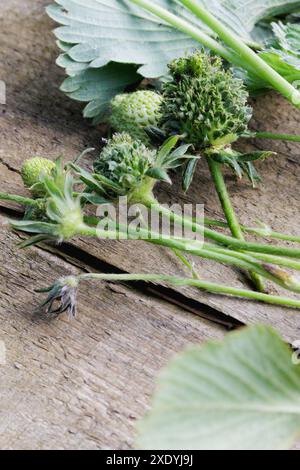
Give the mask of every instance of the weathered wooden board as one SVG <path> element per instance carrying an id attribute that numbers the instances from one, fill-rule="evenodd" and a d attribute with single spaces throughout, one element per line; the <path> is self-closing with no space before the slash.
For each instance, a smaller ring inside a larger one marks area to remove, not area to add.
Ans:
<path id="1" fill-rule="evenodd" d="M 64 74 L 53 64 L 57 53 L 51 30 L 53 24 L 44 15 L 43 7 L 47 2 L 40 1 L 30 2 L 25 1 L 20 8 L 19 2 L 9 3 L 4 22 L 1 56 L 4 67 L 1 78 L 7 82 L 7 105 L 1 119 L 0 154 L 2 190 L 22 192 L 19 172 L 20 166 L 24 158 L 37 154 L 41 154 L 53 158 L 62 153 L 67 158 L 71 158 L 87 146 L 100 147 L 100 130 L 92 128 L 81 116 L 81 106 L 69 100 L 58 91 L 58 86 Z M 242 222 L 253 225 L 258 218 L 277 229 L 297 233 L 299 225 L 299 170 L 298 156 L 299 144 L 255 142 L 256 147 L 275 149 L 279 155 L 259 165 L 265 183 L 254 191 L 246 181 L 238 182 L 229 176 L 228 181 L 235 205 Z M 182 268 L 176 258 L 165 250 L 138 242 L 133 243 L 101 242 L 90 240 L 77 240 L 76 245 L 98 259 L 125 271 L 158 271 L 166 273 L 183 274 Z M 295 312 L 280 308 L 209 295 L 196 290 L 197 289 L 178 289 L 188 298 L 209 306 L 211 314 L 219 312 L 244 323 L 265 322 L 275 325 L 288 340 L 294 340 L 299 336 L 300 316 Z M 281 98 L 274 94 L 258 99 L 253 127 L 297 133 L 300 115 Z M 209 215 L 221 215 L 220 207 L 204 161 L 199 165 L 198 174 L 188 195 L 181 194 L 179 181 L 172 187 L 165 185 L 159 189 L 158 194 L 162 202 L 189 202 L 204 203 Z M 239 286 L 246 285 L 244 276 L 237 270 L 196 259 L 195 266 L 203 277 L 217 281 L 225 280 L 229 284 Z M 16 51 L 15 36 L 16 29 L 19 39 Z"/>
<path id="2" fill-rule="evenodd" d="M 31 314 L 41 300 L 39 294 L 34 294 L 34 289 L 50 285 L 55 279 L 68 274 L 79 274 L 83 270 L 37 248 L 24 251 L 17 249 L 18 236 L 8 231 L 1 216 L 0 245 L 2 256 L 0 268 L 0 340 L 6 346 L 6 365 L 0 364 L 0 449 L 107 448 L 127 449 L 132 445 L 135 434 L 134 430 L 136 419 L 145 413 L 158 371 L 174 353 L 190 343 L 198 343 L 210 338 L 222 337 L 222 329 L 174 306 L 148 297 L 127 287 L 108 283 L 95 284 L 86 282 L 80 289 L 77 320 L 70 321 L 66 316 L 50 321 Z"/>
<path id="3" fill-rule="evenodd" d="M 200 342 L 210 337 L 221 337 L 224 330 L 192 315 L 175 306 L 123 286 L 103 283 L 101 287 L 89 284 L 81 289 L 78 320 L 70 323 L 64 316 L 50 324 L 31 315 L 38 298 L 33 296 L 33 289 L 68 273 L 108 267 L 130 272 L 158 272 L 180 274 L 184 272 L 177 259 L 166 250 L 139 242 L 104 242 L 80 239 L 60 249 L 59 256 L 36 248 L 25 252 L 15 249 L 16 236 L 1 228 L 1 250 L 0 341 L 5 339 L 7 350 L 7 364 L 0 367 L 0 448 L 128 448 L 133 444 L 135 419 L 144 413 L 153 387 L 153 379 L 159 369 L 173 353 L 189 342 Z M 53 158 L 62 153 L 67 160 L 87 147 L 100 148 L 101 132 L 82 119 L 81 105 L 71 101 L 57 90 L 64 73 L 53 64 L 57 53 L 51 30 L 54 25 L 43 12 L 49 0 L 2 0 L 0 8 L 0 79 L 7 83 L 7 105 L 0 108 L 0 191 L 23 192 L 19 171 L 23 160 L 37 154 Z M 259 165 L 265 184 L 254 190 L 244 181 L 238 183 L 229 176 L 228 181 L 238 214 L 243 223 L 254 224 L 258 218 L 276 229 L 299 233 L 299 145 L 255 141 L 254 146 L 276 150 L 279 156 Z M 212 320 L 229 324 L 263 322 L 273 324 L 290 342 L 300 338 L 300 316 L 294 311 L 210 295 L 188 288 L 157 293 L 202 316 L 210 316 Z M 299 114 L 280 97 L 271 94 L 257 101 L 253 127 L 273 131 L 299 132 Z M 190 192 L 186 195 L 181 193 L 179 182 L 159 189 L 158 196 L 162 202 L 203 202 L 209 215 L 222 215 L 206 166 L 203 161 Z M 210 279 L 238 286 L 245 285 L 245 278 L 237 270 L 198 260 L 196 266 L 200 274 Z M 0 202 L 0 207 L 13 207 Z"/>

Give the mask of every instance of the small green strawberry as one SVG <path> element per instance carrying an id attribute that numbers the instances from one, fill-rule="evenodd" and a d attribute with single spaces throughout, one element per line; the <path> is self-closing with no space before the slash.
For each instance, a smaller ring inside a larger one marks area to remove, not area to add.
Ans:
<path id="1" fill-rule="evenodd" d="M 101 175 L 119 186 L 122 191 L 125 194 L 135 191 L 143 184 L 148 171 L 152 166 L 156 157 L 156 151 L 148 148 L 139 140 L 135 140 L 128 134 L 124 132 L 118 134 L 114 134 L 102 151 L 99 158 L 94 164 L 94 169 L 96 173 Z"/>
<path id="2" fill-rule="evenodd" d="M 149 126 L 157 126 L 161 116 L 160 111 L 160 107 L 162 103 L 162 96 L 150 90 L 140 90 L 130 94 L 121 94 L 116 96 L 111 103 L 111 111 L 110 123 L 113 129 L 118 132 L 126 132 L 132 136 L 133 138 L 142 141 L 145 145 L 149 144 L 149 139 L 144 129 Z"/>
<path id="3" fill-rule="evenodd" d="M 55 163 L 47 159 L 40 157 L 36 157 L 26 160 L 22 167 L 21 172 L 22 179 L 25 186 L 30 189 L 34 197 L 43 197 L 45 194 L 45 190 L 41 178 L 44 176 L 51 176 L 52 171 L 55 167 Z"/>

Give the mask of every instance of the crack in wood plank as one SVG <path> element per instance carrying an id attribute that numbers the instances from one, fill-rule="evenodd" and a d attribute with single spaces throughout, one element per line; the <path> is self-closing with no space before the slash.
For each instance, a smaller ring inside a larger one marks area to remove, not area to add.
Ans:
<path id="1" fill-rule="evenodd" d="M 134 437 L 134 420 L 146 410 L 155 374 L 172 354 L 188 343 L 222 336 L 225 330 L 201 320 L 168 302 L 158 301 L 125 286 L 102 283 L 101 288 L 89 284 L 80 295 L 80 316 L 76 322 L 69 323 L 65 317 L 49 324 L 31 315 L 33 304 L 33 289 L 38 285 L 53 281 L 57 276 L 89 269 L 90 265 L 84 265 L 85 256 L 127 272 L 135 270 L 156 270 L 159 266 L 164 272 L 182 273 L 180 265 L 166 251 L 144 244 L 130 245 L 79 240 L 72 247 L 72 253 L 80 251 L 80 261 L 66 262 L 64 252 L 54 256 L 41 250 L 18 251 L 15 247 L 16 236 L 5 231 L 1 254 L 5 257 L 0 266 L 1 293 L 0 300 L 1 335 L 6 337 L 8 348 L 8 364 L 1 371 L 6 380 L 0 382 L 0 396 L 5 398 L 0 411 L 1 448 L 131 448 Z M 23 160 L 37 154 L 53 159 L 62 153 L 69 160 L 86 147 L 100 148 L 101 128 L 93 129 L 81 115 L 81 105 L 68 99 L 57 89 L 65 74 L 53 64 L 57 53 L 51 29 L 54 25 L 43 12 L 49 0 L 2 0 L 1 7 L 5 14 L 2 19 L 0 60 L 3 65 L 0 78 L 7 82 L 7 105 L 0 116 L 0 182 L 2 191 L 24 193 L 19 171 Z M 228 174 L 228 182 L 238 214 L 243 223 L 253 223 L 258 216 L 278 230 L 299 230 L 299 176 L 297 172 L 299 145 L 279 142 L 255 141 L 242 144 L 246 148 L 270 149 L 278 152 L 278 157 L 258 165 L 266 183 L 254 192 L 244 181 L 238 183 Z M 300 339 L 300 317 L 281 309 L 206 295 L 193 289 L 175 292 L 196 305 L 218 311 L 243 323 L 262 322 L 272 324 L 289 340 Z M 256 100 L 253 127 L 258 130 L 297 133 L 299 126 L 299 115 L 279 97 L 274 94 Z M 205 165 L 201 163 L 189 195 L 183 194 L 177 179 L 173 187 L 161 186 L 158 192 L 161 202 L 203 202 L 209 215 L 220 215 L 221 211 Z M 244 285 L 244 280 L 237 271 L 211 264 L 201 261 L 196 267 L 215 280 L 223 278 L 236 285 Z M 15 205 L 1 212 L 13 217 Z M 133 320 L 132 311 L 138 313 Z"/>
<path id="2" fill-rule="evenodd" d="M 101 128 L 91 129 L 87 120 L 82 119 L 80 105 L 71 101 L 57 90 L 64 73 L 53 65 L 57 52 L 51 31 L 53 24 L 44 13 L 44 7 L 47 2 L 42 0 L 27 1 L 16 0 L 6 15 L 1 36 L 3 46 L 0 51 L 1 61 L 4 65 L 1 78 L 7 82 L 7 100 L 6 113 L 0 116 L 0 156 L 14 171 L 10 171 L 2 164 L 3 172 L 0 177 L 2 190 L 24 192 L 18 172 L 24 159 L 36 154 L 53 158 L 63 153 L 66 159 L 72 158 L 86 147 L 100 148 Z M 238 182 L 228 174 L 227 180 L 238 215 L 243 223 L 253 224 L 258 217 L 280 231 L 297 231 L 299 227 L 299 175 L 290 159 L 297 159 L 299 145 L 272 141 L 271 150 L 277 151 L 280 156 L 258 164 L 266 183 L 253 191 L 246 181 Z M 168 251 L 141 243 L 119 243 L 80 239 L 73 243 L 81 250 L 126 272 L 142 271 L 180 274 L 184 273 L 180 264 Z M 205 305 L 241 323 L 251 323 L 255 322 L 273 324 L 290 342 L 300 336 L 300 317 L 285 309 L 210 295 L 196 290 L 184 288 L 177 291 L 187 298 Z M 274 94 L 254 100 L 255 110 L 254 129 L 296 133 L 299 126 L 299 114 L 280 97 Z M 179 180 L 175 178 L 173 187 L 163 185 L 156 191 L 161 201 L 166 203 L 182 201 L 204 203 L 210 215 L 222 213 L 204 161 L 200 163 L 196 177 L 188 195 L 181 192 Z M 205 277 L 214 281 L 223 281 L 236 286 L 245 286 L 245 278 L 238 270 L 196 259 L 195 266 Z M 257 148 L 268 148 L 270 143 L 263 141 L 255 141 Z M 14 32 L 17 27 L 20 36 L 18 52 L 16 48 Z M 35 12 L 34 16 L 27 15 L 24 22 L 24 15 L 33 8 Z M 246 149 L 251 149 L 251 142 L 240 144 Z"/>
<path id="3" fill-rule="evenodd" d="M 122 284 L 135 287 L 139 291 L 150 296 L 154 296 L 158 299 L 162 299 L 180 307 L 198 316 L 206 319 L 214 323 L 225 326 L 229 330 L 245 325 L 233 317 L 224 314 L 220 311 L 198 301 L 188 297 L 173 289 L 169 286 L 157 285 L 151 283 L 139 282 L 128 283 L 124 282 Z M 86 270 L 86 272 L 123 273 L 127 273 L 127 271 L 122 270 L 115 266 L 88 253 L 77 246 L 69 243 L 64 243 L 56 246 L 47 244 L 39 244 L 38 247 L 42 250 L 52 253 L 71 264 Z M 0 213 L 8 214 L 13 218 L 19 218 L 23 214 L 13 210 L 0 207 Z M 26 237 L 25 235 L 17 234 L 22 240 Z"/>
<path id="4" fill-rule="evenodd" d="M 4 226 L 0 216 L 0 249 L 3 257 L 0 266 L 0 340 L 6 343 L 6 365 L 0 365 L 0 449 L 101 449 L 105 448 L 130 449 L 134 445 L 136 420 L 147 412 L 157 373 L 175 353 L 190 343 L 201 343 L 210 338 L 221 338 L 225 330 L 161 300 L 150 299 L 145 295 L 121 285 L 85 283 L 80 289 L 79 302 L 79 314 L 76 320 L 71 321 L 64 315 L 53 321 L 31 314 L 41 296 L 34 293 L 34 289 L 52 283 L 54 279 L 69 274 L 81 273 L 90 268 L 73 266 L 57 256 L 37 248 L 26 250 L 15 250 L 19 237 Z"/>

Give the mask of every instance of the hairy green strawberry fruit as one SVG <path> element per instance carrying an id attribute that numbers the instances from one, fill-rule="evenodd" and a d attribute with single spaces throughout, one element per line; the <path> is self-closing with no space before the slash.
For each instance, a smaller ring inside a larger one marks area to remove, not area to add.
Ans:
<path id="1" fill-rule="evenodd" d="M 118 95 L 112 100 L 111 107 L 112 113 L 111 111 L 110 123 L 113 129 L 118 132 L 126 132 L 132 136 L 133 138 L 142 141 L 145 145 L 149 144 L 149 139 L 144 129 L 149 126 L 157 126 L 160 116 L 160 108 L 162 101 L 162 96 L 150 90 L 140 90 L 130 94 L 122 94 Z"/>
<path id="2" fill-rule="evenodd" d="M 160 127 L 169 134 L 176 133 L 184 136 L 184 141 L 193 144 L 196 150 L 211 147 L 221 147 L 233 142 L 247 130 L 249 121 L 252 115 L 252 108 L 247 105 L 248 94 L 241 80 L 234 77 L 231 71 L 224 70 L 221 59 L 202 52 L 197 52 L 190 56 L 175 60 L 169 65 L 171 80 L 165 83 L 163 87 L 163 100 L 161 108 L 162 116 L 159 123 Z"/>
<path id="3" fill-rule="evenodd" d="M 108 142 L 101 153 L 99 158 L 94 164 L 95 173 L 103 176 L 113 183 L 118 184 L 124 195 L 138 190 L 145 182 L 147 178 L 146 173 L 148 172 L 156 158 L 156 151 L 148 149 L 141 141 L 136 141 L 128 133 L 120 133 L 114 135 Z"/>
<path id="4" fill-rule="evenodd" d="M 45 176 L 50 176 L 55 167 L 55 163 L 47 159 L 40 157 L 35 157 L 25 161 L 23 165 L 21 170 L 21 174 L 23 181 L 24 185 L 31 190 L 33 196 L 37 197 L 41 197 L 45 196 L 45 189 L 41 178 Z"/>

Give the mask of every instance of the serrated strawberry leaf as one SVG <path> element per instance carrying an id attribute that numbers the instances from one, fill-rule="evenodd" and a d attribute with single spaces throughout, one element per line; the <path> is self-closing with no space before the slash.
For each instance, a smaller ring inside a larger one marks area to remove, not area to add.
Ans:
<path id="1" fill-rule="evenodd" d="M 54 31 L 62 52 L 56 63 L 65 68 L 69 76 L 62 85 L 62 90 L 73 99 L 88 103 L 84 111 L 84 116 L 99 122 L 105 119 L 111 98 L 116 94 L 145 77 L 156 78 L 164 76 L 167 71 L 167 64 L 173 59 L 199 48 L 199 43 L 184 33 L 179 31 L 153 15 L 136 6 L 128 0 L 56 0 L 46 11 L 60 26 Z M 293 12 L 300 8 L 300 1 L 292 0 L 248 0 L 246 9 L 243 0 L 201 0 L 201 4 L 238 35 L 241 40 L 252 43 L 258 34 L 252 34 L 256 24 L 262 19 Z M 212 34 L 204 24 L 175 0 L 155 0 L 157 4 L 184 19 L 207 34 Z"/>
<path id="2" fill-rule="evenodd" d="M 210 342 L 203 346 L 192 346 L 174 359 L 161 374 L 150 412 L 139 424 L 139 436 L 137 446 L 144 449 L 185 450 L 277 450 L 290 448 L 300 434 L 300 364 L 292 360 L 293 352 L 271 327 L 264 326 L 256 326 L 230 334 L 221 342 Z"/>

